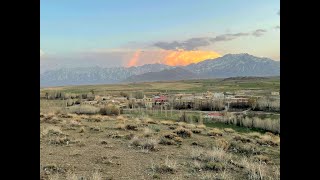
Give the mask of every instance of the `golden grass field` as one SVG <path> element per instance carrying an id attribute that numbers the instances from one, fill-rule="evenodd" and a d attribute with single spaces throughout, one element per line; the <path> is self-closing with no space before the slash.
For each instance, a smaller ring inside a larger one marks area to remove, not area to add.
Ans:
<path id="1" fill-rule="evenodd" d="M 42 179 L 90 179 L 94 180 L 101 179 L 219 179 L 280 179 L 280 136 L 269 133 L 260 134 L 256 132 L 246 133 L 240 133 L 231 128 L 221 128 L 207 127 L 201 124 L 187 124 L 183 122 L 177 122 L 166 120 L 155 120 L 147 117 L 137 118 L 122 116 L 83 115 L 54 113 L 40 113 L 40 157 L 41 171 L 40 175 Z"/>

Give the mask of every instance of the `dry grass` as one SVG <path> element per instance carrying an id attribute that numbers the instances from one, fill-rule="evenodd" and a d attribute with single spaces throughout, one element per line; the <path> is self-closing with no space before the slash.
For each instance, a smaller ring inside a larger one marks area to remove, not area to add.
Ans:
<path id="1" fill-rule="evenodd" d="M 160 124 L 167 125 L 173 125 L 174 123 L 174 122 L 166 120 L 162 121 L 160 121 Z"/>
<path id="2" fill-rule="evenodd" d="M 199 124 L 201 125 L 196 125 L 196 128 L 202 129 L 206 129 L 206 126 L 203 124 Z"/>
<path id="3" fill-rule="evenodd" d="M 207 134 L 209 136 L 222 136 L 223 134 L 223 133 L 220 129 L 216 128 L 214 128 L 210 130 L 209 131 Z"/>
<path id="4" fill-rule="evenodd" d="M 60 127 L 56 126 L 48 126 L 44 127 L 41 127 L 40 132 L 40 137 L 43 137 L 49 135 L 49 136 L 53 135 L 60 136 L 58 135 L 63 135 L 63 133 Z"/>
<path id="5" fill-rule="evenodd" d="M 152 163 L 151 168 L 154 173 L 158 173 L 163 174 L 168 173 L 172 173 L 172 174 L 176 172 L 177 170 L 177 165 L 176 161 L 172 160 L 170 160 L 168 156 L 167 156 L 164 163 L 160 164 L 156 164 Z"/>
<path id="6" fill-rule="evenodd" d="M 246 158 L 244 158 L 241 160 L 241 164 L 246 170 L 247 174 L 247 178 L 251 180 L 260 180 L 266 178 L 266 173 L 267 169 L 266 165 L 265 165 L 260 162 L 255 162 L 251 161 Z"/>
<path id="7" fill-rule="evenodd" d="M 52 175 L 58 172 L 60 176 L 59 179 L 68 179 L 73 180 L 82 178 L 87 179 L 92 179 L 94 170 L 99 169 L 100 175 L 98 179 L 104 178 L 121 179 L 129 177 L 118 173 L 120 167 L 126 172 L 130 172 L 130 178 L 135 179 L 150 179 L 154 178 L 161 179 L 257 179 L 260 172 L 252 167 L 254 165 L 258 166 L 261 162 L 262 173 L 263 179 L 279 179 L 279 148 L 264 144 L 272 142 L 280 142 L 279 135 L 268 133 L 263 134 L 257 133 L 249 133 L 236 132 L 230 128 L 219 129 L 217 128 L 210 129 L 203 125 L 198 125 L 183 123 L 179 123 L 185 127 L 174 125 L 178 124 L 171 121 L 155 121 L 159 124 L 151 123 L 146 123 L 154 121 L 148 117 L 130 118 L 126 116 L 111 117 L 98 115 L 80 115 L 72 114 L 73 118 L 65 117 L 51 113 L 49 116 L 54 117 L 59 117 L 62 121 L 56 124 L 41 123 L 41 163 L 45 164 L 52 163 L 52 159 L 55 158 L 57 163 L 63 163 L 67 162 L 78 168 L 74 169 L 70 168 L 70 174 L 55 171 L 49 172 Z M 106 162 L 102 167 L 101 162 L 91 161 L 101 157 L 107 157 Z M 152 172 L 145 171 L 150 168 L 149 159 L 153 159 Z M 243 165 L 242 160 L 245 156 L 251 165 Z M 206 135 L 209 132 L 214 132 L 215 139 Z M 47 114 L 41 113 L 39 118 L 43 119 Z M 232 138 L 240 136 L 237 142 Z M 130 171 L 137 166 L 139 167 L 134 171 Z M 117 127 L 124 130 L 122 131 L 115 129 Z M 99 132 L 94 131 L 95 128 L 99 129 Z M 77 127 L 73 129 L 69 128 L 70 126 Z M 133 124 L 133 128 L 127 126 Z M 170 156 L 166 160 L 166 154 Z M 176 128 L 174 131 L 170 127 Z M 219 132 L 223 135 L 221 138 Z M 68 167 L 65 172 L 69 171 Z M 259 142 L 263 144 L 263 148 Z M 119 158 L 112 158 L 116 156 Z"/>
<path id="8" fill-rule="evenodd" d="M 78 179 L 77 175 L 69 171 L 66 173 L 66 180 L 78 180 Z"/>
<path id="9" fill-rule="evenodd" d="M 94 172 L 93 172 L 90 178 L 90 180 L 102 180 L 102 176 L 100 172 L 96 171 Z"/>
<path id="10" fill-rule="evenodd" d="M 229 134 L 234 133 L 235 133 L 235 130 L 231 128 L 226 128 L 222 129 L 227 133 L 231 133 Z"/>

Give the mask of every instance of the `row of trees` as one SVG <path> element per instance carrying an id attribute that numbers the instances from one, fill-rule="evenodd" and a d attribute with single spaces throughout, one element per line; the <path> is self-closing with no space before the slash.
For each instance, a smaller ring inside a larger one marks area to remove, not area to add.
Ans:
<path id="1" fill-rule="evenodd" d="M 59 100 L 76 99 L 81 99 L 94 100 L 95 98 L 94 92 L 92 91 L 88 93 L 78 94 L 71 93 L 67 93 L 59 91 L 50 91 L 45 93 L 43 98 L 51 100 L 55 100 L 59 99 Z"/>

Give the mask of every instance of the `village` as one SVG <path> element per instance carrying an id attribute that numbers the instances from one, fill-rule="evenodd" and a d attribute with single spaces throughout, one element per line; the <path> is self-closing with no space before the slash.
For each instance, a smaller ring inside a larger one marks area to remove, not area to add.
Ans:
<path id="1" fill-rule="evenodd" d="M 221 112 L 231 112 L 244 111 L 249 109 L 259 111 L 280 112 L 280 92 L 272 92 L 267 96 L 258 96 L 243 90 L 244 91 L 230 92 L 211 92 L 209 91 L 201 93 L 179 93 L 175 94 L 171 93 L 160 93 L 152 94 L 147 96 L 141 91 L 130 93 L 131 94 L 122 92 L 118 95 L 100 95 L 90 92 L 88 94 L 76 95 L 65 94 L 60 92 L 46 93 L 43 98 L 48 99 L 66 99 L 66 107 L 82 105 L 89 105 L 97 107 L 102 107 L 108 105 L 113 105 L 121 110 L 120 112 L 138 109 L 149 110 L 177 110 L 200 111 L 208 111 L 207 118 L 221 116 Z"/>

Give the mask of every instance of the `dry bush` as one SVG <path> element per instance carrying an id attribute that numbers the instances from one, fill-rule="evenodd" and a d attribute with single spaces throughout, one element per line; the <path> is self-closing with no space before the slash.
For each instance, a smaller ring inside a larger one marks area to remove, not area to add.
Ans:
<path id="1" fill-rule="evenodd" d="M 132 138 L 130 144 L 135 147 L 139 147 L 144 150 L 153 151 L 157 150 L 156 149 L 156 145 L 157 147 L 158 141 L 156 139 L 142 138 L 136 137 L 136 136 Z"/>
<path id="2" fill-rule="evenodd" d="M 183 138 L 179 137 L 174 137 L 173 140 L 178 143 L 179 143 L 183 142 Z"/>
<path id="3" fill-rule="evenodd" d="M 235 130 L 231 128 L 225 128 L 223 129 L 226 133 L 230 133 L 230 134 L 235 132 Z"/>
<path id="4" fill-rule="evenodd" d="M 126 118 L 124 116 L 120 115 L 119 116 L 118 115 L 116 119 L 120 121 L 126 120 Z"/>
<path id="5" fill-rule="evenodd" d="M 83 127 L 81 127 L 79 131 L 79 133 L 84 133 L 85 132 L 85 128 Z"/>
<path id="6" fill-rule="evenodd" d="M 175 140 L 174 142 L 174 140 L 162 137 L 161 137 L 159 141 L 159 144 L 166 145 L 176 145 L 177 144 Z"/>
<path id="7" fill-rule="evenodd" d="M 191 157 L 194 161 L 195 160 L 206 162 L 221 162 L 225 163 L 226 162 L 230 159 L 231 155 L 229 154 L 224 150 L 220 148 L 215 148 L 208 150 L 206 150 L 202 148 L 193 148 L 191 152 Z"/>
<path id="8" fill-rule="evenodd" d="M 271 160 L 268 156 L 262 155 L 255 155 L 254 157 L 253 155 L 253 160 L 256 162 L 262 162 L 266 164 L 268 164 L 272 161 Z"/>
<path id="9" fill-rule="evenodd" d="M 96 114 L 98 113 L 100 109 L 94 106 L 88 105 L 79 105 L 77 106 L 72 106 L 69 108 L 69 112 L 71 113 L 80 114 L 85 114 L 89 115 Z"/>
<path id="10" fill-rule="evenodd" d="M 224 150 L 228 150 L 230 146 L 230 144 L 227 140 L 223 139 L 217 139 L 216 141 L 216 145 L 219 149 L 220 148 Z"/>
<path id="11" fill-rule="evenodd" d="M 70 126 L 73 127 L 80 127 L 82 125 L 81 122 L 80 122 L 76 120 L 70 120 L 69 123 Z"/>
<path id="12" fill-rule="evenodd" d="M 249 156 L 253 155 L 257 155 L 261 154 L 261 150 L 258 148 L 259 147 L 250 143 L 243 143 L 231 142 L 229 147 L 229 151 L 239 154 L 241 154 Z"/>
<path id="13" fill-rule="evenodd" d="M 192 132 L 196 134 L 200 134 L 202 131 L 202 129 L 197 129 L 199 128 L 196 129 L 192 129 Z"/>
<path id="14" fill-rule="evenodd" d="M 173 124 L 184 127 L 187 123 L 183 122 L 176 122 Z"/>
<path id="15" fill-rule="evenodd" d="M 252 138 L 256 138 L 254 139 L 260 138 L 261 134 L 257 132 L 251 132 L 246 134 L 248 135 L 248 136 Z"/>
<path id="16" fill-rule="evenodd" d="M 95 132 L 101 132 L 102 131 L 101 127 L 97 126 L 92 126 L 94 127 L 90 127 L 89 130 Z"/>
<path id="17" fill-rule="evenodd" d="M 163 135 L 163 137 L 168 139 L 172 139 L 176 137 L 178 137 L 178 135 L 174 133 L 167 133 Z"/>
<path id="18" fill-rule="evenodd" d="M 117 125 L 116 123 L 115 129 L 124 130 L 126 129 L 126 125 L 122 123 L 118 123 Z"/>
<path id="19" fill-rule="evenodd" d="M 62 120 L 57 117 L 56 116 L 54 113 L 47 113 L 49 114 L 44 114 L 42 119 L 41 117 L 40 120 L 42 122 L 43 122 L 51 124 L 59 124 L 57 123 L 62 122 L 60 121 Z"/>
<path id="20" fill-rule="evenodd" d="M 57 115 L 59 116 L 57 117 L 64 118 L 73 118 L 73 115 L 68 113 L 61 113 Z"/>
<path id="21" fill-rule="evenodd" d="M 196 128 L 202 129 L 206 129 L 206 125 L 202 124 L 198 125 L 196 125 Z"/>
<path id="22" fill-rule="evenodd" d="M 178 128 L 173 132 L 175 133 L 179 136 L 183 138 L 188 138 L 192 136 L 192 132 L 190 130 L 180 127 Z"/>
<path id="23" fill-rule="evenodd" d="M 48 135 L 51 136 L 53 135 L 58 136 L 63 135 L 63 133 L 60 127 L 56 126 L 46 126 L 48 127 L 44 127 L 40 129 L 40 137 L 43 137 Z"/>
<path id="24" fill-rule="evenodd" d="M 103 115 L 119 115 L 120 113 L 120 108 L 114 105 L 110 104 L 109 104 L 105 106 L 101 108 L 100 107 L 99 113 Z"/>
<path id="25" fill-rule="evenodd" d="M 56 136 L 54 137 L 49 140 L 49 144 L 56 145 L 68 145 L 73 142 L 66 136 Z"/>
<path id="26" fill-rule="evenodd" d="M 151 137 L 153 134 L 153 130 L 149 129 L 151 128 L 145 127 L 143 130 L 143 136 L 146 137 Z"/>
<path id="27" fill-rule="evenodd" d="M 128 124 L 126 125 L 125 126 L 126 131 L 127 130 L 131 130 L 136 131 L 138 130 L 137 127 L 138 129 L 137 125 L 133 124 Z"/>
<path id="28" fill-rule="evenodd" d="M 171 121 L 165 120 L 164 121 L 160 121 L 161 124 L 166 125 L 171 125 L 175 124 Z"/>
<path id="29" fill-rule="evenodd" d="M 193 129 L 196 128 L 196 125 L 192 124 L 186 124 L 182 127 L 189 129 Z"/>
<path id="30" fill-rule="evenodd" d="M 146 117 L 142 119 L 142 122 L 146 124 L 158 124 L 156 121 L 148 117 Z"/>
<path id="31" fill-rule="evenodd" d="M 257 140 L 257 143 L 261 145 L 268 146 L 279 146 L 280 144 L 280 138 L 279 140 L 279 141 L 278 141 L 271 139 L 261 139 Z"/>
<path id="32" fill-rule="evenodd" d="M 210 130 L 207 134 L 209 136 L 222 136 L 223 134 L 223 133 L 220 129 L 216 128 L 214 128 Z"/>
<path id="33" fill-rule="evenodd" d="M 235 141 L 241 141 L 243 143 L 247 143 L 251 142 L 251 139 L 247 138 L 243 136 L 238 135 L 233 138 Z"/>
<path id="34" fill-rule="evenodd" d="M 167 133 L 163 135 L 160 139 L 159 144 L 166 145 L 177 145 L 175 144 L 180 143 L 184 140 L 176 134 L 172 133 Z"/>

